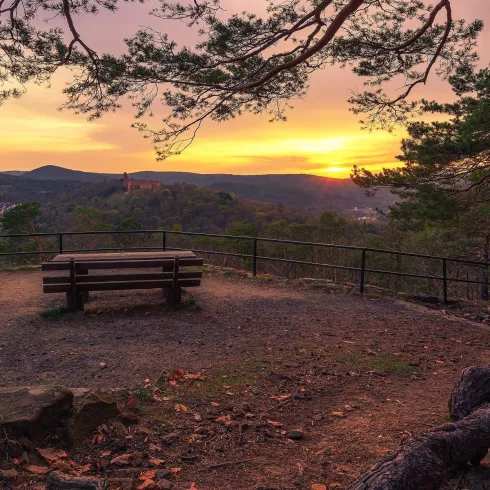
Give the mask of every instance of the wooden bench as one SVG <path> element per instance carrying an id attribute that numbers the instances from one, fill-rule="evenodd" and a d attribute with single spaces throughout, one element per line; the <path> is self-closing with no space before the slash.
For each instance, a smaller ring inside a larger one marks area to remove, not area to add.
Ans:
<path id="1" fill-rule="evenodd" d="M 180 267 L 198 267 L 203 265 L 203 259 L 195 257 L 176 257 L 137 259 L 102 259 L 92 260 L 88 259 L 80 260 L 70 256 L 66 261 L 60 260 L 58 255 L 58 260 L 42 264 L 42 271 L 68 271 L 67 275 L 44 276 L 43 281 L 43 293 L 66 293 L 67 307 L 70 311 L 84 310 L 84 303 L 88 298 L 88 291 L 126 290 L 135 289 L 161 289 L 169 304 L 179 304 L 181 300 L 181 287 L 195 287 L 201 285 L 202 272 L 194 270 L 181 270 Z M 131 272 L 113 273 L 98 275 L 88 275 L 89 270 L 139 269 L 158 268 L 162 272 Z"/>

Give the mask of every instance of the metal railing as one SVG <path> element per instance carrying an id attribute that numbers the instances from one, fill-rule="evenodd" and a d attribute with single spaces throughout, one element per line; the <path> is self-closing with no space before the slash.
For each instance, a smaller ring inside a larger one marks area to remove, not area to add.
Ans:
<path id="1" fill-rule="evenodd" d="M 367 274 L 381 274 L 441 281 L 444 302 L 448 304 L 448 286 L 450 282 L 474 284 L 488 287 L 488 280 L 481 281 L 452 277 L 448 276 L 448 262 L 475 266 L 484 271 L 487 278 L 490 266 L 488 262 L 461 259 L 396 251 L 383 249 L 322 243 L 257 237 L 164 230 L 137 230 L 125 231 L 108 230 L 106 231 L 41 233 L 0 235 L 0 240 L 4 239 L 50 237 L 56 237 L 57 245 L 57 250 L 43 250 L 0 252 L 0 257 L 32 255 L 45 255 L 69 253 L 94 252 L 135 251 L 148 251 L 167 250 L 178 251 L 191 250 L 196 253 L 237 257 L 250 259 L 252 263 L 252 274 L 256 276 L 259 261 L 272 261 L 350 271 L 359 273 L 359 292 L 364 294 Z M 258 250 L 258 243 L 267 243 L 286 244 L 344 250 L 356 251 L 360 252 L 360 267 L 347 266 L 343 265 L 306 261 L 259 255 Z M 64 237 L 92 235 L 125 235 L 156 234 L 161 235 L 161 245 L 157 247 L 111 247 L 87 249 L 64 249 Z M 368 253 L 385 254 L 408 257 L 428 259 L 440 262 L 441 275 L 416 274 L 407 272 L 367 268 Z M 252 254 L 189 248 L 167 247 L 167 235 L 179 235 L 195 237 L 223 238 L 232 240 L 251 241 Z"/>

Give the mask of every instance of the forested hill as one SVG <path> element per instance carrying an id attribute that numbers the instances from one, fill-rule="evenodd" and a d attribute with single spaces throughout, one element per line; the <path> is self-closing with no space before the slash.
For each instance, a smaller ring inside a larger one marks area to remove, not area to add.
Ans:
<path id="1" fill-rule="evenodd" d="M 138 179 L 159 181 L 166 184 L 185 183 L 236 194 L 257 201 L 270 202 L 301 210 L 309 210 L 317 212 L 329 209 L 338 212 L 345 212 L 356 208 L 376 208 L 387 209 L 394 201 L 393 195 L 386 191 L 381 191 L 374 197 L 366 197 L 363 190 L 358 187 L 349 179 L 334 179 L 312 175 L 300 174 L 241 175 L 225 174 L 202 174 L 183 172 L 161 172 L 143 171 L 129 174 L 131 178 Z M 96 183 L 120 178 L 120 175 L 94 173 L 71 170 L 55 166 L 46 166 L 24 173 L 22 177 L 39 180 L 60 180 Z"/>
<path id="2" fill-rule="evenodd" d="M 302 212 L 290 210 L 282 206 L 270 203 L 255 202 L 225 192 L 198 187 L 190 184 L 178 184 L 164 185 L 157 191 L 138 190 L 130 194 L 126 193 L 121 179 L 94 183 L 73 181 L 39 180 L 30 179 L 20 176 L 0 174 L 0 202 L 17 203 L 36 201 L 41 204 L 42 215 L 37 224 L 37 229 L 43 231 L 79 229 L 82 224 L 88 229 L 97 229 L 102 226 L 112 230 L 126 219 L 145 228 L 155 229 L 160 228 L 169 229 L 176 227 L 191 231 L 198 231 L 210 233 L 222 233 L 230 222 L 239 221 L 248 221 L 259 230 L 268 223 L 284 219 L 291 223 L 307 223 L 308 215 Z M 76 222 L 73 218 L 73 213 L 77 206 L 84 206 L 101 212 L 91 212 L 86 215 L 87 223 Z"/>

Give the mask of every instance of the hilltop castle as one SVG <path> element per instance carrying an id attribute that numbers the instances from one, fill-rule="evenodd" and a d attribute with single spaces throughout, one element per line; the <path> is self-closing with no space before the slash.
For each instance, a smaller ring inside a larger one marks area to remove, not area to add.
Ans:
<path id="1" fill-rule="evenodd" d="M 149 180 L 142 180 L 130 179 L 125 171 L 123 175 L 123 184 L 129 194 L 130 193 L 136 190 L 147 190 L 156 191 L 161 189 L 162 183 L 157 181 Z"/>

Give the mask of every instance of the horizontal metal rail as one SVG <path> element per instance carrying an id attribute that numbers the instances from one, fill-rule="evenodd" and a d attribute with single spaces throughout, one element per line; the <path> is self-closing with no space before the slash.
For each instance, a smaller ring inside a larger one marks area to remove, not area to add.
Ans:
<path id="1" fill-rule="evenodd" d="M 181 250 L 192 250 L 189 248 L 167 247 L 167 235 L 180 235 L 198 238 L 216 238 L 224 240 L 232 240 L 249 241 L 253 249 L 253 254 L 231 252 L 191 248 L 196 253 L 244 258 L 252 260 L 253 274 L 257 275 L 257 261 L 271 261 L 342 270 L 346 270 L 360 273 L 360 291 L 364 292 L 365 277 L 366 273 L 398 276 L 442 281 L 443 285 L 444 299 L 447 303 L 447 286 L 449 282 L 488 285 L 487 281 L 453 278 L 448 276 L 447 263 L 458 263 L 489 270 L 490 266 L 487 262 L 421 254 L 392 250 L 314 242 L 234 235 L 215 234 L 169 230 L 104 230 L 85 232 L 78 231 L 64 232 L 28 233 L 0 235 L 0 239 L 9 239 L 43 237 L 57 237 L 58 250 L 40 250 L 9 252 L 1 252 L 0 257 L 24 256 L 29 255 L 48 255 L 68 253 L 105 252 L 132 251 Z M 355 267 L 259 255 L 258 250 L 258 243 L 268 243 L 285 245 L 315 247 L 361 252 L 360 262 L 362 267 Z M 85 236 L 88 235 L 162 235 L 162 243 L 161 247 L 109 247 L 89 249 L 67 249 L 63 247 L 63 238 L 71 236 Z M 366 256 L 367 252 L 374 254 L 386 254 L 440 261 L 442 266 L 442 276 L 366 268 Z"/>

